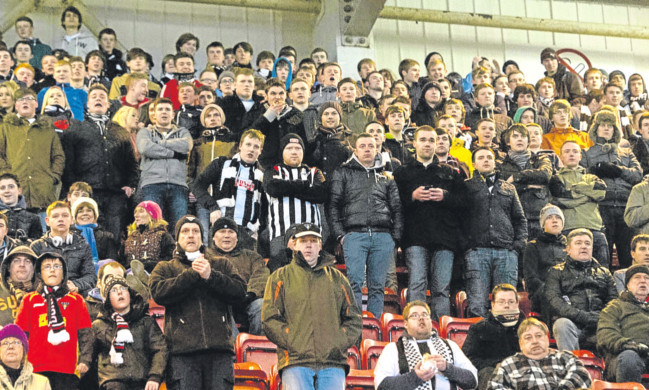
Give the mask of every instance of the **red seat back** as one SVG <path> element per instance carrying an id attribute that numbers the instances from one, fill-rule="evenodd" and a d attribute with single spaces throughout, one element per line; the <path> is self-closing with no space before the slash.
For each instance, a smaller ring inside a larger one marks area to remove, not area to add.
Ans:
<path id="1" fill-rule="evenodd" d="M 403 318 L 401 315 L 390 313 L 383 313 L 381 317 L 381 329 L 383 341 L 396 341 L 401 335 L 405 329 L 405 323 Z"/>
<path id="2" fill-rule="evenodd" d="M 361 360 L 363 369 L 372 369 L 376 366 L 376 362 L 381 354 L 384 347 L 389 343 L 384 341 L 379 341 L 368 339 L 363 340 L 361 347 Z"/>
<path id="3" fill-rule="evenodd" d="M 148 313 L 156 322 L 162 331 L 163 333 L 164 331 L 165 311 L 165 307 L 157 304 L 153 299 L 148 300 L 149 305 L 149 309 Z"/>
<path id="4" fill-rule="evenodd" d="M 362 363 L 361 362 L 361 356 L 358 347 L 354 345 L 348 349 L 347 354 L 347 363 L 350 367 L 350 369 L 360 369 Z"/>
<path id="5" fill-rule="evenodd" d="M 442 316 L 440 319 L 440 337 L 454 341 L 461 348 L 467 336 L 470 326 L 482 320 L 482 317 L 466 318 L 458 318 L 447 316 Z"/>
<path id="6" fill-rule="evenodd" d="M 466 316 L 466 312 L 468 304 L 467 295 L 465 291 L 459 291 L 456 295 L 455 299 L 456 309 L 456 318 L 465 318 Z"/>
<path id="7" fill-rule="evenodd" d="M 267 390 L 269 387 L 268 375 L 263 371 L 259 365 L 253 362 L 246 362 L 244 363 L 234 363 L 234 369 L 235 383 L 234 390 Z"/>
<path id="8" fill-rule="evenodd" d="M 237 362 L 255 362 L 266 372 L 270 372 L 271 367 L 275 364 L 277 364 L 277 346 L 266 338 L 265 336 L 257 336 L 246 333 L 240 333 L 237 337 L 235 346 L 237 357 Z"/>
<path id="9" fill-rule="evenodd" d="M 593 380 L 591 389 L 594 390 L 645 390 L 645 388 L 642 384 L 633 382 L 617 383 L 608 382 L 600 380 Z"/>
<path id="10" fill-rule="evenodd" d="M 590 374 L 591 378 L 600 380 L 604 379 L 605 364 L 602 358 L 596 357 L 591 351 L 585 350 L 576 350 L 571 352 L 576 355 L 584 365 Z"/>
<path id="11" fill-rule="evenodd" d="M 353 370 L 352 368 L 346 378 L 346 390 L 374 390 L 374 376 L 372 370 Z"/>
<path id="12" fill-rule="evenodd" d="M 363 317 L 362 320 L 363 322 L 362 339 L 366 339 L 381 340 L 382 338 L 381 327 L 381 323 L 379 319 L 372 317 Z"/>

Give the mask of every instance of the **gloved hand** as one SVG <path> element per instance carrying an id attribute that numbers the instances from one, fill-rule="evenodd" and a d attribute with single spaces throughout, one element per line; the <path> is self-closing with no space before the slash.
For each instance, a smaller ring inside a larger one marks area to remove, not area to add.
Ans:
<path id="1" fill-rule="evenodd" d="M 597 173 L 593 173 L 602 178 L 615 178 L 620 176 L 623 170 L 617 165 L 612 163 L 606 162 L 600 162 L 594 167 Z"/>
<path id="2" fill-rule="evenodd" d="M 175 159 L 183 161 L 186 161 L 188 158 L 188 154 L 185 154 L 173 151 L 175 152 L 172 153 L 174 153 L 172 158 Z"/>
<path id="3" fill-rule="evenodd" d="M 646 346 L 648 345 L 642 343 L 638 343 L 634 341 L 630 341 L 630 342 L 625 343 L 623 347 L 624 350 L 631 350 L 636 352 L 640 355 L 643 356 L 647 356 L 649 353 L 649 346 Z"/>

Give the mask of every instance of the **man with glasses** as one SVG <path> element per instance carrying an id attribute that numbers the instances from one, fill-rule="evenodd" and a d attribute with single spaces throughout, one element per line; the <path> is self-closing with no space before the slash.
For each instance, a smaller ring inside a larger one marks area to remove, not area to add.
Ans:
<path id="1" fill-rule="evenodd" d="M 383 350 L 374 370 L 374 382 L 376 390 L 384 390 L 447 389 L 451 388 L 474 389 L 477 384 L 477 370 L 455 342 L 441 338 L 433 328 L 430 309 L 425 302 L 416 300 L 411 302 L 404 308 L 403 315 L 405 322 L 405 331 L 398 341 L 388 344 Z"/>
<path id="2" fill-rule="evenodd" d="M 469 328 L 467 337 L 463 345 L 462 350 L 478 370 L 478 389 L 482 390 L 486 388 L 493 371 L 497 364 L 504 359 L 520 351 L 517 332 L 520 324 L 526 317 L 520 312 L 517 290 L 512 284 L 501 284 L 494 287 L 491 294 L 491 310 L 487 317 Z"/>

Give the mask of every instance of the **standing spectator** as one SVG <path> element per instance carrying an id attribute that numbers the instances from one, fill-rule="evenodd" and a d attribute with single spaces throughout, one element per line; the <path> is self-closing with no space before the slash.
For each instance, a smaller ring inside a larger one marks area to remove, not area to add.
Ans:
<path id="1" fill-rule="evenodd" d="M 53 390 L 78 389 L 79 378 L 75 374 L 76 370 L 82 375 L 87 372 L 92 359 L 92 334 L 90 318 L 83 298 L 78 294 L 68 289 L 68 272 L 65 259 L 60 253 L 45 252 L 38 257 L 35 266 L 36 273 L 42 282 L 38 289 L 25 297 L 20 306 L 16 320 L 16 324 L 29 335 L 29 342 L 37 352 L 28 356 L 35 372 L 47 377 Z"/>
<path id="2" fill-rule="evenodd" d="M 54 78 L 58 86 L 64 91 L 66 99 L 69 105 L 75 119 L 83 121 L 84 117 L 84 113 L 87 107 L 87 103 L 88 95 L 86 91 L 82 89 L 78 89 L 71 86 L 72 68 L 71 63 L 67 60 L 59 60 L 54 67 Z M 38 96 L 38 106 L 43 108 L 44 102 L 44 96 L 51 87 L 40 89 Z"/>
<path id="3" fill-rule="evenodd" d="M 0 211 L 8 218 L 8 236 L 25 243 L 39 238 L 43 233 L 39 217 L 35 214 L 27 211 L 27 205 L 18 178 L 12 173 L 0 174 Z"/>
<path id="4" fill-rule="evenodd" d="M 420 72 L 420 66 L 418 62 L 412 59 L 403 59 L 399 65 L 399 75 L 406 85 L 409 97 L 414 104 L 412 108 L 416 110 L 422 91 L 422 86 L 419 82 Z"/>
<path id="5" fill-rule="evenodd" d="M 369 122 L 376 120 L 376 116 L 373 110 L 363 107 L 361 103 L 355 102 L 358 96 L 356 82 L 350 78 L 345 78 L 340 81 L 337 86 L 338 93 L 343 114 L 342 123 L 355 135 L 362 133 Z"/>
<path id="6" fill-rule="evenodd" d="M 78 56 L 84 58 L 90 51 L 99 49 L 96 39 L 83 24 L 82 16 L 79 10 L 73 6 L 68 6 L 61 15 L 61 25 L 65 31 L 64 36 L 56 43 L 55 48 L 64 50 L 72 56 Z"/>
<path id="7" fill-rule="evenodd" d="M 333 102 L 337 101 L 337 86 L 342 77 L 342 68 L 338 63 L 332 62 L 329 62 L 319 65 L 321 76 L 321 82 L 319 92 L 314 92 L 309 99 L 309 103 L 319 108 L 323 104 L 327 102 Z"/>
<path id="8" fill-rule="evenodd" d="M 126 85 L 126 94 L 121 97 L 120 101 L 123 106 L 138 108 L 150 102 L 151 101 L 147 98 L 148 92 L 148 84 L 149 80 L 147 75 L 143 73 L 129 73 L 126 77 L 125 87 Z"/>
<path id="9" fill-rule="evenodd" d="M 90 246 L 94 264 L 97 270 L 99 269 L 99 261 L 106 259 L 117 259 L 117 245 L 119 241 L 113 234 L 97 224 L 97 220 L 99 215 L 99 209 L 96 202 L 92 198 L 82 197 L 76 200 L 72 205 L 72 216 L 75 222 L 75 228 L 79 230 Z M 105 210 L 110 213 L 110 208 Z"/>
<path id="10" fill-rule="evenodd" d="M 238 69 L 234 81 L 234 94 L 218 98 L 216 102 L 224 111 L 226 119 L 225 125 L 238 137 L 246 130 L 252 127 L 252 125 L 264 112 L 264 107 L 261 103 L 261 99 L 254 92 L 255 83 L 252 69 Z M 228 74 L 224 72 L 221 76 L 223 79 Z M 221 78 L 219 83 L 222 83 Z"/>
<path id="11" fill-rule="evenodd" d="M 34 68 L 41 69 L 41 61 L 44 56 L 50 54 L 52 50 L 50 46 L 43 43 L 37 38 L 33 38 L 33 20 L 27 16 L 21 16 L 16 19 L 14 26 L 15 26 L 15 30 L 20 40 L 27 40 L 32 48 L 32 57 L 29 62 Z"/>
<path id="12" fill-rule="evenodd" d="M 123 53 L 118 49 L 116 47 L 117 40 L 115 31 L 111 28 L 105 28 L 99 32 L 98 41 L 99 39 L 99 47 L 106 60 L 104 63 L 104 71 L 108 79 L 112 81 L 115 77 L 120 76 L 127 71 L 127 66 L 123 59 Z"/>
<path id="13" fill-rule="evenodd" d="M 570 351 L 580 349 L 580 345 L 592 347 L 595 343 L 595 333 L 600 312 L 608 302 L 618 296 L 613 279 L 608 269 L 600 265 L 592 255 L 593 251 L 593 240 L 591 232 L 585 229 L 575 229 L 568 234 L 565 261 L 555 266 L 548 271 L 545 287 L 545 298 L 550 307 L 553 317 L 557 318 L 553 326 L 553 333 L 557 341 L 557 349 Z"/>
<path id="14" fill-rule="evenodd" d="M 571 141 L 577 144 L 580 148 L 585 149 L 593 145 L 593 141 L 588 136 L 586 132 L 575 130 L 570 124 L 572 117 L 572 113 L 570 103 L 565 100 L 556 100 L 550 105 L 549 114 L 550 118 L 554 126 L 550 132 L 543 135 L 543 140 L 541 146 L 542 149 L 550 149 L 559 155 L 562 147 L 567 141 Z"/>
<path id="15" fill-rule="evenodd" d="M 0 47 L 0 82 L 9 81 L 14 80 L 14 75 L 12 69 L 14 67 L 15 63 L 13 59 L 12 53 L 5 47 Z"/>
<path id="16" fill-rule="evenodd" d="M 137 260 L 143 263 L 145 271 L 150 273 L 159 262 L 172 257 L 175 244 L 174 240 L 167 230 L 168 223 L 162 217 L 162 211 L 157 203 L 150 201 L 143 201 L 136 206 L 134 212 L 134 222 L 128 226 L 128 235 L 124 243 L 122 251 L 122 265 L 128 266 L 133 260 Z"/>
<path id="17" fill-rule="evenodd" d="M 362 287 L 367 275 L 368 299 L 367 309 L 379 319 L 383 311 L 384 290 L 388 267 L 395 244 L 401 239 L 403 224 L 398 188 L 391 175 L 385 172 L 383 156 L 377 153 L 375 140 L 371 135 L 364 133 L 356 137 L 353 156 L 334 173 L 331 180 L 330 189 L 329 213 L 334 236 L 340 241 L 344 252 L 347 274 L 360 311 L 362 306 Z"/>
<path id="18" fill-rule="evenodd" d="M 351 132 L 342 123 L 342 108 L 337 102 L 325 102 L 318 107 L 318 117 L 320 120 L 320 126 L 313 142 L 306 150 L 311 151 L 305 154 L 310 157 L 307 161 L 307 165 L 316 167 L 321 170 L 326 178 L 333 174 L 334 170 L 336 169 L 351 156 L 352 150 L 350 142 Z"/>
<path id="19" fill-rule="evenodd" d="M 333 266 L 333 261 L 322 252 L 322 241 L 318 226 L 308 223 L 299 226 L 295 235 L 295 246 L 292 263 L 277 270 L 271 275 L 266 285 L 262 310 L 262 324 L 264 332 L 269 339 L 277 345 L 278 367 L 283 385 L 288 389 L 312 390 L 343 389 L 347 368 L 347 349 L 359 341 L 362 333 L 362 323 L 360 311 L 354 301 L 352 290 L 344 275 Z"/>
<path id="20" fill-rule="evenodd" d="M 167 98 L 171 100 L 173 104 L 174 110 L 179 110 L 181 105 L 179 98 L 180 84 L 186 82 L 193 83 L 196 88 L 198 88 L 203 85 L 195 78 L 194 59 L 192 55 L 185 52 L 179 52 L 174 57 L 174 63 L 175 69 L 174 78 L 165 84 L 160 94 L 162 98 Z"/>
<path id="21" fill-rule="evenodd" d="M 140 185 L 142 199 L 152 201 L 161 206 L 166 219 L 172 226 L 183 215 L 187 212 L 188 195 L 187 180 L 187 165 L 188 155 L 193 145 L 192 137 L 187 129 L 177 127 L 173 123 L 173 104 L 169 99 L 161 98 L 155 106 L 155 112 L 156 124 L 150 128 L 145 128 L 138 132 L 136 142 L 138 151 L 141 155 L 140 167 L 141 171 Z"/>
<path id="22" fill-rule="evenodd" d="M 450 315 L 450 284 L 455 252 L 463 247 L 459 213 L 466 205 L 466 194 L 464 182 L 458 171 L 445 164 L 440 164 L 435 157 L 437 134 L 430 126 L 421 126 L 415 131 L 413 145 L 416 151 L 416 159 L 396 169 L 394 173 L 394 178 L 399 190 L 405 222 L 402 246 L 409 272 L 408 295 L 409 303 L 416 300 L 424 301 L 426 297 L 426 290 L 430 290 L 433 305 L 433 318 L 436 320 L 443 315 Z"/>
<path id="23" fill-rule="evenodd" d="M 574 105 L 582 104 L 584 87 L 578 75 L 568 71 L 566 67 L 558 63 L 558 61 L 555 50 L 551 48 L 546 48 L 540 53 L 541 64 L 546 68 L 545 76 L 553 78 L 556 86 L 556 93 L 557 99 L 563 99 L 568 101 Z"/>
<path id="24" fill-rule="evenodd" d="M 384 79 L 381 73 L 377 71 L 372 71 L 367 75 L 366 86 L 366 94 L 359 98 L 359 102 L 366 108 L 375 111 L 379 108 L 379 101 L 383 95 L 385 87 Z"/>
<path id="25" fill-rule="evenodd" d="M 154 300 L 165 307 L 165 333 L 169 348 L 170 356 L 169 371 L 166 382 L 169 390 L 219 390 L 231 389 L 234 382 L 233 362 L 234 350 L 229 305 L 240 305 L 245 299 L 245 283 L 235 271 L 231 262 L 209 251 L 202 253 L 202 229 L 196 217 L 186 215 L 176 223 L 175 234 L 178 243 L 172 259 L 161 262 L 155 267 L 149 280 L 149 286 Z"/>
<path id="26" fill-rule="evenodd" d="M 150 77 L 147 59 L 148 54 L 140 48 L 132 48 L 127 53 L 126 63 L 130 73 L 142 73 L 146 74 Z M 109 98 L 111 100 L 119 99 L 127 94 L 126 81 L 129 74 L 124 74 L 114 78 L 110 89 Z M 156 99 L 160 93 L 161 89 L 160 85 L 149 79 L 148 84 L 148 99 Z"/>
<path id="27" fill-rule="evenodd" d="M 84 81 L 84 89 L 88 90 L 92 85 L 98 83 L 103 85 L 108 91 L 112 84 L 111 80 L 104 74 L 104 63 L 107 61 L 104 55 L 100 50 L 95 50 L 87 53 L 85 60 L 85 64 L 87 71 L 86 77 Z"/>
<path id="28" fill-rule="evenodd" d="M 93 85 L 89 91 L 88 113 L 85 121 L 73 127 L 66 137 L 66 169 L 64 175 L 63 185 L 67 187 L 74 182 L 81 181 L 88 183 L 93 188 L 93 197 L 104 216 L 99 220 L 115 238 L 119 239 L 126 225 L 127 201 L 134 193 L 138 182 L 138 175 L 137 164 L 129 135 L 121 126 L 110 120 L 108 115 L 109 103 L 107 89 L 101 85 Z"/>
<path id="29" fill-rule="evenodd" d="M 224 61 L 225 59 L 224 51 L 224 47 L 222 43 L 217 41 L 213 41 L 206 47 L 207 61 L 207 65 L 206 69 L 212 69 L 216 74 L 217 78 L 220 77 L 221 73 L 225 71 Z"/>
<path id="30" fill-rule="evenodd" d="M 27 246 L 17 246 L 9 248 L 8 254 L 2 262 L 1 273 L 2 285 L 0 289 L 0 299 L 3 304 L 0 307 L 0 325 L 5 326 L 14 322 L 16 318 L 19 307 L 24 297 L 38 288 L 41 282 L 36 277 L 34 266 L 37 258 L 36 254 Z M 4 222 L 0 216 L 0 224 Z"/>

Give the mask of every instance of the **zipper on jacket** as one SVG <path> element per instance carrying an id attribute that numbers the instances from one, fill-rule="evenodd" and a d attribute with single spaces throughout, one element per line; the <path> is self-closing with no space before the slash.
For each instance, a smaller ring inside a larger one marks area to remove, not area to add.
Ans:
<path id="1" fill-rule="evenodd" d="M 203 325 L 204 324 L 203 319 L 202 301 L 200 298 L 198 299 L 199 307 L 200 319 L 202 336 L 203 336 L 204 347 L 206 348 L 208 347 L 205 333 L 205 329 Z"/>

